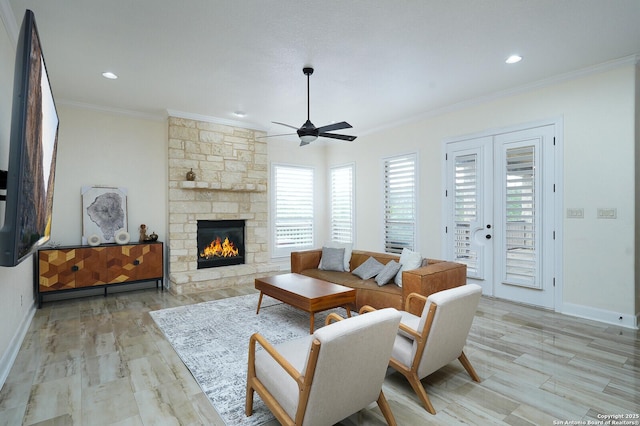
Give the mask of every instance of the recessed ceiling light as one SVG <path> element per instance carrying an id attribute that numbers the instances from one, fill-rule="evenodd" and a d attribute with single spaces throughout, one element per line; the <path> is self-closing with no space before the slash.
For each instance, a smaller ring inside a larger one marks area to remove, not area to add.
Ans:
<path id="1" fill-rule="evenodd" d="M 523 58 L 520 56 L 515 54 L 510 56 L 504 61 L 508 64 L 514 64 L 520 62 Z"/>
<path id="2" fill-rule="evenodd" d="M 236 111 L 233 113 L 236 117 L 240 117 L 241 118 L 246 116 L 246 113 L 242 111 Z"/>
<path id="3" fill-rule="evenodd" d="M 103 71 L 102 76 L 108 79 L 117 79 L 118 77 L 117 75 L 112 72 L 104 72 Z"/>

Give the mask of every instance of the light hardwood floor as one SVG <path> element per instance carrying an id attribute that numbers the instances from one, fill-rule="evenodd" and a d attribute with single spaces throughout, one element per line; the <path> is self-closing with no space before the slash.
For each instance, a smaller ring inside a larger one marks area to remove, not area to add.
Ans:
<path id="1" fill-rule="evenodd" d="M 187 296 L 177 296 L 151 288 L 109 295 L 46 303 L 36 314 L 9 376 L 0 393 L 0 425 L 222 425 L 216 412 L 148 314 L 152 310 L 247 294 L 256 291 L 248 286 Z M 503 301 L 482 298 L 465 351 L 481 378 L 481 383 L 472 382 L 458 361 L 422 380 L 438 413 L 432 416 L 424 410 L 407 382 L 398 373 L 390 374 L 385 381 L 384 390 L 399 425 L 436 424 L 471 424 L 550 425 L 604 420 L 602 415 L 638 415 L 640 411 L 640 343 L 638 331 L 570 317 Z M 343 425 L 378 425 L 385 424 L 374 403 L 370 408 L 345 419 Z M 620 420 L 640 422 L 637 417 Z"/>

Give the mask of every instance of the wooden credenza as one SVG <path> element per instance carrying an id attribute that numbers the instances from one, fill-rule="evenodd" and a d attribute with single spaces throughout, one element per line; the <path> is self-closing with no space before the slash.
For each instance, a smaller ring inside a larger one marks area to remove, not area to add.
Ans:
<path id="1" fill-rule="evenodd" d="M 71 246 L 41 249 L 37 253 L 36 271 L 38 304 L 41 308 L 43 295 L 94 288 L 103 288 L 106 297 L 108 287 L 145 281 L 156 281 L 156 288 L 160 285 L 164 290 L 163 281 L 164 270 L 163 259 L 163 243 L 158 242 L 150 243 L 131 243 L 123 245 L 110 244 L 93 247 L 89 246 Z"/>

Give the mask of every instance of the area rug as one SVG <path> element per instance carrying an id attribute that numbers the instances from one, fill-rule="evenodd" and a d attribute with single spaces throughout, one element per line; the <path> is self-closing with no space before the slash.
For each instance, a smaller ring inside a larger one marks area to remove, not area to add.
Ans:
<path id="1" fill-rule="evenodd" d="M 254 399 L 254 411 L 252 417 L 246 417 L 244 411 L 249 337 L 256 332 L 261 333 L 270 343 L 277 344 L 291 339 L 308 335 L 309 331 L 309 314 L 273 299 L 265 295 L 259 314 L 255 315 L 259 294 L 247 295 L 149 312 L 150 314 L 180 357 L 212 404 L 227 425 L 259 425 L 275 419 L 256 393 Z M 315 315 L 315 325 L 316 329 L 322 326 L 326 317 L 331 311 L 326 311 Z M 333 311 L 345 316 L 344 309 L 339 308 Z"/>

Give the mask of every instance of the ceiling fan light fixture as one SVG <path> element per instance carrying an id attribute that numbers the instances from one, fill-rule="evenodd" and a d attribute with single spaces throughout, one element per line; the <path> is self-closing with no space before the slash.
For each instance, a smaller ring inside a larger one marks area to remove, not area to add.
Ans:
<path id="1" fill-rule="evenodd" d="M 304 136 L 300 136 L 300 139 L 303 144 L 308 144 L 316 140 L 317 138 L 317 136 L 313 135 L 302 135 Z"/>

